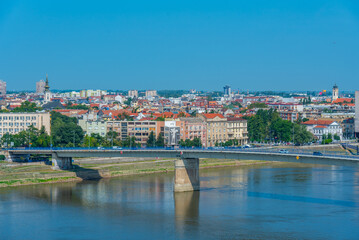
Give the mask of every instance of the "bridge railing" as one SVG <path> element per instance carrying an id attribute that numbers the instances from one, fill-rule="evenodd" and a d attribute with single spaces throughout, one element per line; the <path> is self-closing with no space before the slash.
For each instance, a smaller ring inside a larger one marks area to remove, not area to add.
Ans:
<path id="1" fill-rule="evenodd" d="M 284 150 L 288 152 L 280 152 L 280 149 L 273 149 L 264 148 L 266 149 L 258 148 L 243 148 L 225 147 L 193 148 L 176 148 L 166 147 L 144 148 L 112 147 L 94 147 L 90 148 L 86 147 L 68 147 L 64 148 L 60 147 L 49 147 L 45 148 L 10 148 L 4 149 L 10 151 L 16 151 L 16 150 L 33 152 L 40 151 L 83 151 L 87 150 L 94 151 L 110 151 L 135 150 L 142 151 L 140 150 L 153 151 L 212 151 L 231 152 L 235 151 L 242 152 L 250 152 L 254 153 L 256 152 L 260 153 L 285 154 L 292 154 L 309 156 L 318 155 L 318 152 L 320 156 L 348 158 L 353 159 L 359 159 L 359 155 L 349 155 L 347 152 L 333 151 L 328 150 L 322 151 L 306 149 L 297 149 L 295 148 L 291 149 L 289 148 Z M 313 154 L 316 152 L 317 154 Z"/>

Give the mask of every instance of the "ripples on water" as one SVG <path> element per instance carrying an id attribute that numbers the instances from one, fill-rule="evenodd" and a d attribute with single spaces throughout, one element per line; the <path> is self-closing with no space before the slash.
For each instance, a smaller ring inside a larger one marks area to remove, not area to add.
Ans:
<path id="1" fill-rule="evenodd" d="M 173 174 L 159 174 L 125 177 L 77 183 L 26 186 L 16 188 L 0 189 L 0 239 L 166 239 L 345 239 L 359 239 L 359 169 L 336 167 L 297 167 L 281 165 L 281 167 L 249 167 L 201 170 L 201 192 L 173 193 Z"/>

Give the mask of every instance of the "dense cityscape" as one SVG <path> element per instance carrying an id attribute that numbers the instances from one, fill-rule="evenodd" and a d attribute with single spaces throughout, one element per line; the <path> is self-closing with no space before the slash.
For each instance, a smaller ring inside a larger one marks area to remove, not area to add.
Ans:
<path id="1" fill-rule="evenodd" d="M 234 91 L 227 85 L 223 87 L 223 91 L 211 92 L 196 91 L 146 90 L 113 91 L 99 90 L 64 91 L 51 92 L 47 74 L 46 81 L 41 80 L 36 83 L 36 92 L 28 92 L 6 93 L 6 82 L 0 81 L 1 103 L 2 108 L 0 113 L 1 125 L 0 134 L 3 146 L 18 147 L 112 147 L 116 146 L 127 147 L 243 147 L 252 144 L 290 144 L 301 145 L 317 143 L 326 144 L 348 140 L 354 140 L 358 131 L 358 122 L 355 129 L 355 114 L 359 114 L 358 106 L 354 100 L 359 98 L 358 91 L 355 99 L 354 93 L 341 94 L 337 85 L 333 86 L 332 91 L 309 92 L 305 93 L 246 92 Z"/>

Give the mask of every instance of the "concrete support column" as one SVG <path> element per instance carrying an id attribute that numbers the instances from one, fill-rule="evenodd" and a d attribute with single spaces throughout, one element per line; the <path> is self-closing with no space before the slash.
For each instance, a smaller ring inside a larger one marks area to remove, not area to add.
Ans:
<path id="1" fill-rule="evenodd" d="M 183 158 L 181 159 L 175 160 L 175 172 L 174 191 L 177 192 L 193 191 L 197 191 L 200 189 L 199 174 L 199 159 L 197 158 Z"/>
<path id="2" fill-rule="evenodd" d="M 5 153 L 5 158 L 7 159 L 4 159 L 8 162 L 25 162 L 29 161 L 30 157 L 30 154 L 18 154 L 14 155 L 16 154 L 7 153 L 6 155 Z"/>
<path id="3" fill-rule="evenodd" d="M 52 156 L 52 169 L 55 170 L 65 170 L 72 169 L 73 167 L 72 162 L 72 158 L 70 157 L 58 157 L 56 153 L 53 153 Z"/>

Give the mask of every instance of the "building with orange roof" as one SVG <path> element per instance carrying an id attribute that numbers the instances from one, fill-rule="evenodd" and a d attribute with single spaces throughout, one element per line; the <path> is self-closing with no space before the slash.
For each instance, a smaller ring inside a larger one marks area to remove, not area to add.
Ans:
<path id="1" fill-rule="evenodd" d="M 205 147 L 213 147 L 219 144 L 224 143 L 230 140 L 238 140 L 240 145 L 246 144 L 248 142 L 247 129 L 247 120 L 239 118 L 225 118 L 222 114 L 214 113 L 206 113 L 198 115 L 200 119 L 201 117 L 206 123 L 206 131 L 207 129 L 206 138 L 207 136 Z"/>
<path id="2" fill-rule="evenodd" d="M 307 130 L 310 132 L 320 141 L 322 140 L 323 135 L 327 135 L 330 134 L 334 137 L 336 134 L 341 140 L 343 137 L 343 129 L 341 125 L 338 122 L 331 120 L 313 119 L 315 120 L 311 120 L 301 123 L 306 126 Z"/>

